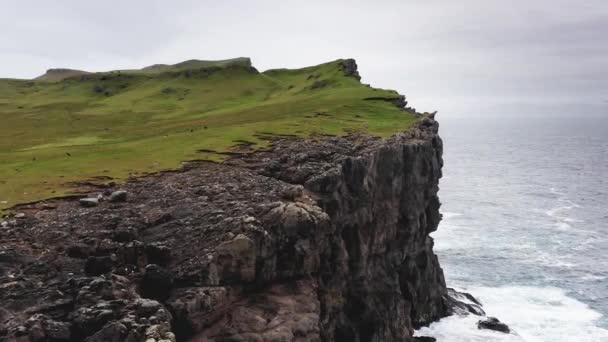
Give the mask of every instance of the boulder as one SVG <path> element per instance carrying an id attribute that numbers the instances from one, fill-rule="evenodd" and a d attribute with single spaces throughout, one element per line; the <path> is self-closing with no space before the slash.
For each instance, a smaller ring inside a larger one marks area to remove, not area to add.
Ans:
<path id="1" fill-rule="evenodd" d="M 83 198 L 79 200 L 80 205 L 84 207 L 94 207 L 98 205 L 99 203 L 99 199 L 97 198 Z"/>
<path id="2" fill-rule="evenodd" d="M 137 314 L 141 317 L 148 317 L 154 314 L 161 308 L 161 304 L 157 301 L 155 300 L 145 299 L 141 298 L 143 299 L 138 299 L 136 302 L 137 310 Z"/>
<path id="3" fill-rule="evenodd" d="M 112 202 L 116 203 L 117 202 L 125 202 L 127 199 L 128 194 L 127 191 L 121 190 L 117 191 L 112 192 L 109 198 L 109 201 Z"/>
<path id="4" fill-rule="evenodd" d="M 447 288 L 447 294 L 445 299 L 449 309 L 450 314 L 455 314 L 461 316 L 465 316 L 471 314 L 484 317 L 485 313 L 479 300 L 478 300 L 470 294 L 468 293 L 456 291 L 456 290 L 452 288 Z"/>
<path id="5" fill-rule="evenodd" d="M 499 321 L 497 318 L 493 317 L 488 317 L 484 320 L 481 320 L 477 322 L 478 329 L 484 329 L 496 331 L 508 334 L 509 332 L 510 334 L 510 328 L 505 324 Z"/>

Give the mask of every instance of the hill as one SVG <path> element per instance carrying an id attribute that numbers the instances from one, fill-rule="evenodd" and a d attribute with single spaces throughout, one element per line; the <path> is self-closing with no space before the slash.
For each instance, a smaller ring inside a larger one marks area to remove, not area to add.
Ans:
<path id="1" fill-rule="evenodd" d="M 156 64 L 139 69 L 118 70 L 110 71 L 115 73 L 119 72 L 123 73 L 142 74 L 157 74 L 167 72 L 185 71 L 186 70 L 201 68 L 218 67 L 237 66 L 252 67 L 251 59 L 244 57 L 213 61 L 192 59 L 172 65 L 164 64 Z M 93 72 L 63 68 L 54 68 L 46 71 L 46 73 L 33 79 L 39 81 L 58 82 L 68 78 L 90 74 Z M 100 74 L 105 74 L 105 72 L 101 72 Z"/>
<path id="2" fill-rule="evenodd" d="M 384 138 L 407 128 L 418 118 L 414 111 L 404 109 L 404 97 L 394 91 L 374 88 L 360 83 L 354 60 L 340 60 L 302 69 L 275 69 L 261 73 L 251 66 L 249 59 L 242 58 L 214 63 L 193 60 L 170 66 L 156 65 L 136 71 L 115 71 L 103 73 L 78 72 L 56 81 L 0 79 L 0 180 L 0 211 L 18 203 L 65 195 L 75 191 L 82 182 L 121 181 L 131 176 L 175 168 L 183 161 L 194 159 L 221 160 L 238 146 L 260 149 L 268 146 L 268 137 L 288 135 L 307 137 L 317 134 L 344 135 L 358 131 Z"/>
<path id="3" fill-rule="evenodd" d="M 58 82 L 71 77 L 79 76 L 83 75 L 90 74 L 90 72 L 79 70 L 60 68 L 50 69 L 46 71 L 46 73 L 34 79 L 39 81 Z"/>
<path id="4" fill-rule="evenodd" d="M 134 71 L 139 71 L 149 73 L 156 73 L 172 71 L 181 71 L 190 69 L 210 67 L 224 67 L 232 65 L 238 65 L 248 67 L 252 67 L 251 59 L 244 57 L 230 59 L 224 60 L 212 61 L 198 60 L 194 59 L 175 64 L 174 65 L 158 64 L 153 65 Z"/>

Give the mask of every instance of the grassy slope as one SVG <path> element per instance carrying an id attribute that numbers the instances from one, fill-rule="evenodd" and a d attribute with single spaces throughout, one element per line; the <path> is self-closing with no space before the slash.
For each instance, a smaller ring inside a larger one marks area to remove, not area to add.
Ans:
<path id="1" fill-rule="evenodd" d="M 313 133 L 344 134 L 351 130 L 363 130 L 378 136 L 386 136 L 408 127 L 416 119 L 413 115 L 402 111 L 385 101 L 368 101 L 366 97 L 397 97 L 396 92 L 366 87 L 352 77 L 345 77 L 339 65 L 340 60 L 299 70 L 272 70 L 259 74 L 244 66 L 230 66 L 210 74 L 200 69 L 159 73 L 110 73 L 71 78 L 56 83 L 0 79 L 0 210 L 21 202 L 37 200 L 69 193 L 73 188 L 68 182 L 88 180 L 101 175 L 123 180 L 131 174 L 139 174 L 178 167 L 180 161 L 203 158 L 221 160 L 221 154 L 196 152 L 201 149 L 224 152 L 240 141 L 249 141 L 262 148 L 268 143 L 255 135 L 261 132 L 307 136 Z M 321 80 L 328 80 L 326 86 L 314 90 L 311 85 Z"/>
<path id="2" fill-rule="evenodd" d="M 54 82 L 58 82 L 69 77 L 80 76 L 80 75 L 91 74 L 88 72 L 80 70 L 66 69 L 50 69 L 44 74 L 34 79 L 40 81 Z"/>
<path id="3" fill-rule="evenodd" d="M 225 67 L 231 65 L 252 66 L 250 58 L 243 57 L 231 59 L 223 60 L 211 61 L 199 60 L 189 60 L 179 63 L 173 65 L 159 64 L 152 65 L 138 70 L 130 70 L 134 72 L 155 73 L 173 71 L 180 71 L 198 68 L 217 66 L 218 67 Z"/>

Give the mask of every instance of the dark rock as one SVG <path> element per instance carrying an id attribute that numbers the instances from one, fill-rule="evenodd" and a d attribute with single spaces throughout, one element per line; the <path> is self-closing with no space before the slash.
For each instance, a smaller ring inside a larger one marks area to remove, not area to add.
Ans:
<path id="1" fill-rule="evenodd" d="M 420 336 L 418 337 L 414 337 L 414 341 L 417 342 L 436 342 L 437 340 L 433 337 L 424 336 Z"/>
<path id="2" fill-rule="evenodd" d="M 311 86 L 311 89 L 316 89 L 323 88 L 327 86 L 331 83 L 330 80 L 325 79 L 323 80 L 318 80 L 314 82 Z"/>
<path id="3" fill-rule="evenodd" d="M 305 189 L 301 186 L 300 185 L 296 186 L 290 187 L 289 188 L 284 191 L 283 191 L 282 195 L 283 199 L 290 200 L 292 201 L 298 198 L 303 196 L 303 189 Z"/>
<path id="4" fill-rule="evenodd" d="M 85 263 L 85 273 L 89 275 L 99 275 L 110 272 L 113 264 L 111 258 L 108 256 L 95 257 L 91 256 L 92 257 L 88 257 Z"/>
<path id="5" fill-rule="evenodd" d="M 50 341 L 70 341 L 71 339 L 70 325 L 66 323 L 60 322 L 56 322 L 48 321 L 43 325 L 47 336 Z"/>
<path id="6" fill-rule="evenodd" d="M 143 317 L 148 317 L 154 314 L 160 309 L 162 308 L 162 306 L 158 301 L 147 299 L 141 299 L 136 302 L 137 308 L 137 312 L 138 316 Z"/>
<path id="7" fill-rule="evenodd" d="M 353 59 L 346 59 L 341 62 L 340 65 L 343 71 L 345 76 L 348 76 L 356 78 L 358 80 L 362 79 L 361 78 L 359 74 L 357 65 L 355 60 Z"/>
<path id="8" fill-rule="evenodd" d="M 447 293 L 445 299 L 448 307 L 450 315 L 455 314 L 461 316 L 465 316 L 471 314 L 484 317 L 485 313 L 479 300 L 478 300 L 469 293 L 461 292 L 455 290 L 451 288 L 447 288 Z"/>
<path id="9" fill-rule="evenodd" d="M 130 228 L 123 228 L 115 230 L 113 234 L 113 240 L 119 242 L 130 242 L 137 239 L 138 234 L 136 229 L 134 228 L 128 227 Z"/>
<path id="10" fill-rule="evenodd" d="M 406 107 L 408 102 L 406 101 L 406 97 L 403 95 L 399 95 L 395 101 L 394 99 L 394 103 L 398 108 L 402 108 L 402 109 Z"/>
<path id="11" fill-rule="evenodd" d="M 128 341 L 127 336 L 129 336 L 129 331 L 125 325 L 118 322 L 114 322 L 105 326 L 99 331 L 92 336 L 88 337 L 84 342 L 119 342 Z M 133 339 L 130 341 L 136 341 L 139 339 Z"/>
<path id="12" fill-rule="evenodd" d="M 363 100 L 372 101 L 384 101 L 389 102 L 393 104 L 397 107 L 403 110 L 406 110 L 407 103 L 408 103 L 405 99 L 407 98 L 403 95 L 396 94 L 397 96 L 390 96 L 368 97 Z"/>
<path id="13" fill-rule="evenodd" d="M 139 286 L 142 297 L 163 301 L 169 297 L 173 281 L 170 273 L 165 269 L 155 264 L 150 264 L 146 266 Z"/>
<path id="14" fill-rule="evenodd" d="M 84 259 L 93 254 L 94 250 L 94 248 L 86 244 L 75 244 L 68 246 L 66 249 L 66 253 L 69 257 L 74 258 Z"/>
<path id="15" fill-rule="evenodd" d="M 71 341 L 70 323 L 60 322 L 54 320 L 48 316 L 43 314 L 33 314 L 22 326 L 18 326 L 11 330 L 8 334 L 15 339 L 7 339 L 10 341 L 54 341 L 58 342 L 65 341 Z"/>
<path id="16" fill-rule="evenodd" d="M 111 310 L 102 310 L 97 313 L 95 319 L 100 323 L 97 323 L 101 326 L 105 325 L 105 324 L 114 318 L 114 312 Z"/>
<path id="17" fill-rule="evenodd" d="M 145 246 L 145 251 L 148 263 L 153 264 L 157 264 L 162 266 L 166 265 L 170 262 L 171 258 L 171 249 L 168 247 L 160 243 L 153 243 Z"/>
<path id="18" fill-rule="evenodd" d="M 484 329 L 496 331 L 508 334 L 509 332 L 510 334 L 510 328 L 505 324 L 499 321 L 497 318 L 493 317 L 487 317 L 487 319 L 478 321 L 477 325 L 479 329 Z"/>
<path id="19" fill-rule="evenodd" d="M 172 213 L 168 212 L 162 212 L 151 217 L 150 222 L 152 226 L 157 226 L 169 222 L 174 219 L 174 217 Z"/>
<path id="20" fill-rule="evenodd" d="M 127 199 L 128 194 L 127 191 L 121 190 L 117 191 L 115 191 L 110 194 L 109 201 L 112 202 L 125 202 Z"/>

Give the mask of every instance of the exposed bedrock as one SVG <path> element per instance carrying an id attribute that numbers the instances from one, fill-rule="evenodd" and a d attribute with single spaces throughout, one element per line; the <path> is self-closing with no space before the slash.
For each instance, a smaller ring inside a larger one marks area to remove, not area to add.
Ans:
<path id="1" fill-rule="evenodd" d="M 193 162 L 178 172 L 168 172 L 134 180 L 115 190 L 126 191 L 120 202 L 101 197 L 97 206 L 85 208 L 75 201 L 56 202 L 56 209 L 40 211 L 24 206 L 26 217 L 0 232 L 0 339 L 11 341 L 350 341 L 413 341 L 412 330 L 451 313 L 450 300 L 429 234 L 437 228 L 440 218 L 437 193 L 442 164 L 442 142 L 437 133 L 437 122 L 424 117 L 415 128 L 386 140 L 361 136 L 312 138 L 308 140 L 276 140 L 271 150 L 236 156 L 222 164 Z"/>

